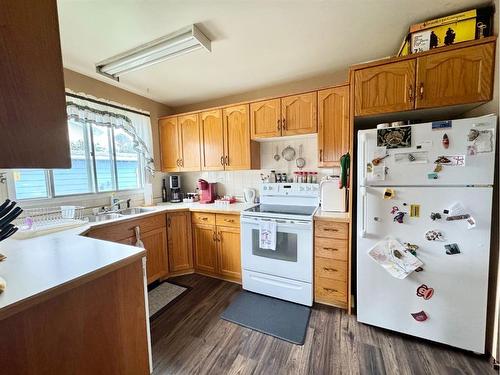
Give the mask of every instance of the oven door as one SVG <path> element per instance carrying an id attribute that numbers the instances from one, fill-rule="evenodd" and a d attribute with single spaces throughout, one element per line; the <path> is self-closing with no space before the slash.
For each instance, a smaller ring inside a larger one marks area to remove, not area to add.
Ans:
<path id="1" fill-rule="evenodd" d="M 282 277 L 312 283 L 313 251 L 313 225 L 312 221 L 308 221 L 247 217 L 242 216 L 241 220 L 242 236 L 241 234 L 242 266 L 243 269 Z M 259 224 L 260 220 L 277 222 L 277 228 L 276 249 L 272 250 L 260 248 L 259 233 Z"/>

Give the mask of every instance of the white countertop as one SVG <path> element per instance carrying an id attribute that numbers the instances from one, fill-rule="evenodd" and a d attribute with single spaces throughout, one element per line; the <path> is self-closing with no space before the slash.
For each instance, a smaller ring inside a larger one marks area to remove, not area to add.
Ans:
<path id="1" fill-rule="evenodd" d="M 316 212 L 314 216 L 314 220 L 327 220 L 332 221 L 349 222 L 350 218 L 349 213 L 336 212 L 328 211 L 324 211 L 319 208 Z"/>
<path id="2" fill-rule="evenodd" d="M 0 243 L 0 252 L 8 258 L 0 263 L 0 276 L 6 280 L 6 290 L 0 294 L 0 319 L 8 316 L 10 312 L 23 303 L 39 296 L 110 266 L 116 263 L 137 257 L 143 256 L 144 250 L 140 248 L 86 237 L 81 235 L 93 227 L 102 226 L 169 211 L 200 211 L 238 214 L 243 210 L 254 206 L 254 204 L 236 203 L 225 206 L 210 204 L 197 203 L 163 203 L 157 206 L 153 206 L 151 212 L 124 216 L 111 220 L 86 224 L 82 226 L 29 239 L 18 239 L 10 238 Z"/>

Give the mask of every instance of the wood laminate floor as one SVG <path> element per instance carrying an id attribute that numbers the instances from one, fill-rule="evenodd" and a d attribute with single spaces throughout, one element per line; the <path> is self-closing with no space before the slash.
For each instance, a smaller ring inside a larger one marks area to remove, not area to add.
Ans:
<path id="1" fill-rule="evenodd" d="M 443 374 L 497 374 L 484 357 L 358 323 L 355 316 L 349 316 L 341 310 L 321 305 L 315 305 L 312 311 L 305 346 L 298 346 L 220 319 L 220 315 L 242 288 L 238 285 L 199 275 L 189 275 L 173 278 L 173 282 L 192 288 L 177 302 L 151 322 L 154 374 L 289 374 Z"/>

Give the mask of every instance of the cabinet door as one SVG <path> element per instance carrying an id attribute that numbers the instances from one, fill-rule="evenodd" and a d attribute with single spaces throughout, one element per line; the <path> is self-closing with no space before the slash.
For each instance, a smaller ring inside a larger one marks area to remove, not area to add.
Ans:
<path id="1" fill-rule="evenodd" d="M 147 258 L 146 266 L 147 280 L 148 284 L 160 278 L 167 276 L 168 272 L 167 245 L 166 232 L 165 227 L 144 233 L 141 233 L 141 239 L 146 250 L 146 260 Z"/>
<path id="2" fill-rule="evenodd" d="M 190 216 L 190 212 L 180 212 L 176 213 L 167 213 L 167 231 L 168 247 L 169 269 L 170 272 L 176 272 L 189 270 L 193 268 L 192 249 L 191 227 Z"/>
<path id="3" fill-rule="evenodd" d="M 287 135 L 308 134 L 317 132 L 317 93 L 315 92 L 290 96 L 281 98 L 282 128 L 282 135 Z"/>
<path id="4" fill-rule="evenodd" d="M 218 253 L 218 270 L 220 275 L 227 278 L 237 281 L 241 281 L 241 261 L 240 238 L 240 229 L 232 227 L 217 227 Z"/>
<path id="5" fill-rule="evenodd" d="M 250 114 L 251 136 L 252 139 L 266 138 L 280 136 L 281 134 L 281 116 L 280 99 L 270 100 L 252 103 L 250 105 Z"/>
<path id="6" fill-rule="evenodd" d="M 181 152 L 180 165 L 180 171 L 200 171 L 200 150 L 199 127 L 198 113 L 193 115 L 178 116 L 178 122 L 180 137 Z"/>
<path id="7" fill-rule="evenodd" d="M 451 51 L 433 54 L 418 58 L 417 63 L 417 89 L 416 108 L 425 108 L 470 103 L 491 100 L 492 96 L 494 59 L 494 43 L 489 43 L 481 45 L 453 50 Z"/>
<path id="8" fill-rule="evenodd" d="M 252 160 L 260 159 L 260 153 L 258 149 L 256 150 L 251 147 L 252 142 L 250 138 L 249 111 L 249 105 L 240 105 L 223 109 L 224 131 L 225 167 L 226 170 L 236 170 L 251 169 L 253 166 Z M 252 152 L 258 154 L 252 155 Z"/>
<path id="9" fill-rule="evenodd" d="M 179 165 L 180 161 L 178 122 L 177 116 L 172 118 L 160 119 L 159 122 L 160 139 L 161 153 L 161 167 L 163 172 L 171 172 L 178 171 L 180 167 Z"/>
<path id="10" fill-rule="evenodd" d="M 223 131 L 222 110 L 214 110 L 212 111 L 202 112 L 200 115 L 200 138 L 202 154 L 201 155 L 201 170 L 224 170 L 224 148 Z"/>
<path id="11" fill-rule="evenodd" d="M 355 72 L 354 82 L 355 86 L 355 115 L 357 116 L 410 110 L 414 108 L 415 76 L 416 63 L 415 60 L 407 60 L 399 62 L 386 64 L 379 66 L 362 69 Z"/>
<path id="12" fill-rule="evenodd" d="M 217 270 L 217 252 L 216 231 L 215 226 L 211 225 L 196 224 L 193 226 L 194 246 L 194 266 L 196 271 L 206 272 L 215 274 Z"/>
<path id="13" fill-rule="evenodd" d="M 349 111 L 349 85 L 338 87 L 330 89 L 322 90 L 318 92 L 319 121 L 318 138 L 318 153 L 319 167 L 327 167 L 338 166 L 342 155 L 349 151 L 350 130 Z"/>
<path id="14" fill-rule="evenodd" d="M 63 71 L 58 25 L 57 4 L 55 0 L 39 1 L 11 0 L 0 2 L 0 109 L 0 130 L 1 136 L 0 159 L 0 168 L 70 168 L 71 164 Z"/>

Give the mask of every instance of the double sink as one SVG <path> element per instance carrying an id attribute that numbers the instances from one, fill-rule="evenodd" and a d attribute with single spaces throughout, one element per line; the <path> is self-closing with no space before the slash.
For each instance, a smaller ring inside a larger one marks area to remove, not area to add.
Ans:
<path id="1" fill-rule="evenodd" d="M 134 215 L 151 212 L 156 210 L 153 208 L 133 207 L 135 208 L 128 208 L 120 210 L 113 212 L 103 213 L 89 216 L 89 222 L 99 222 L 111 220 L 121 218 L 121 217 Z"/>

